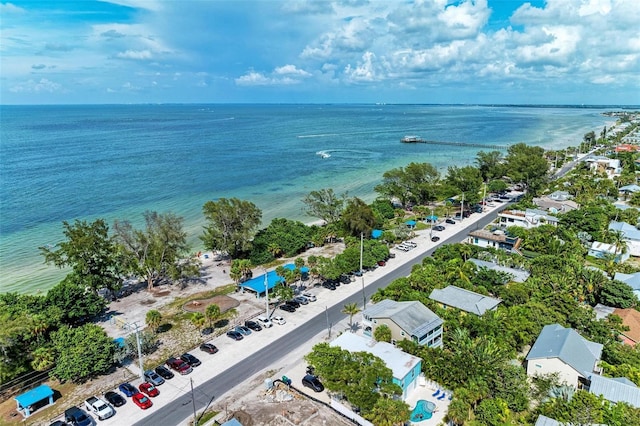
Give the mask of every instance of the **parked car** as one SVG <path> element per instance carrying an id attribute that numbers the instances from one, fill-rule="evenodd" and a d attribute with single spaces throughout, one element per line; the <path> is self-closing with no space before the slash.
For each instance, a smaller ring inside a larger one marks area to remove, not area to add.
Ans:
<path id="1" fill-rule="evenodd" d="M 431 239 L 432 242 L 436 242 L 440 240 L 440 237 L 436 236 L 432 236 Z"/>
<path id="2" fill-rule="evenodd" d="M 351 283 L 351 276 L 350 276 L 346 274 L 342 274 L 339 278 L 339 282 L 340 282 L 343 284 L 347 284 Z"/>
<path id="3" fill-rule="evenodd" d="M 91 396 L 85 400 L 85 408 L 89 413 L 93 413 L 100 420 L 104 420 L 109 418 L 115 415 L 115 410 L 106 402 L 102 399 L 95 396 Z"/>
<path id="4" fill-rule="evenodd" d="M 92 424 L 92 420 L 85 411 L 75 406 L 73 406 L 65 410 L 65 421 L 70 424 L 74 426 L 88 426 Z"/>
<path id="5" fill-rule="evenodd" d="M 431 228 L 435 231 L 444 231 L 445 229 L 445 227 L 441 225 L 438 225 Z"/>
<path id="6" fill-rule="evenodd" d="M 180 356 L 181 360 L 185 362 L 190 366 L 192 367 L 196 367 L 201 365 L 201 361 L 196 357 L 193 355 L 189 353 L 185 353 Z"/>
<path id="7" fill-rule="evenodd" d="M 192 372 L 192 367 L 188 363 L 181 359 L 170 357 L 166 362 L 167 366 L 182 375 L 188 374 Z"/>
<path id="8" fill-rule="evenodd" d="M 226 335 L 234 340 L 238 341 L 243 339 L 243 335 L 240 333 L 234 330 L 231 330 L 227 332 Z"/>
<path id="9" fill-rule="evenodd" d="M 57 420 L 52 423 L 49 424 L 49 426 L 68 426 L 68 424 L 61 420 Z"/>
<path id="10" fill-rule="evenodd" d="M 395 253 L 390 252 L 388 255 L 388 258 L 394 258 L 396 257 Z"/>
<path id="11" fill-rule="evenodd" d="M 274 316 L 273 318 L 273 322 L 279 325 L 283 325 L 287 323 L 286 322 L 285 319 L 281 316 Z"/>
<path id="12" fill-rule="evenodd" d="M 159 395 L 159 391 L 153 384 L 146 382 L 139 384 L 139 391 L 151 397 L 155 397 Z"/>
<path id="13" fill-rule="evenodd" d="M 159 366 L 155 368 L 155 372 L 159 375 L 166 380 L 173 379 L 174 375 L 171 371 L 164 366 Z"/>
<path id="14" fill-rule="evenodd" d="M 259 316 L 255 318 L 256 320 L 261 326 L 265 328 L 269 328 L 273 326 L 272 322 L 267 317 L 263 316 Z"/>
<path id="15" fill-rule="evenodd" d="M 118 393 L 114 391 L 109 391 L 104 394 L 104 396 L 108 403 L 115 407 L 119 407 L 125 404 L 127 400 Z"/>
<path id="16" fill-rule="evenodd" d="M 308 292 L 303 293 L 303 294 L 310 302 L 314 302 L 317 301 L 317 297 L 313 294 Z"/>
<path id="17" fill-rule="evenodd" d="M 130 397 L 134 395 L 134 394 L 138 392 L 136 388 L 132 385 L 130 383 L 126 382 L 127 383 L 122 383 L 118 388 L 125 396 Z"/>
<path id="18" fill-rule="evenodd" d="M 383 260 L 381 260 L 377 262 L 378 266 L 386 266 L 386 262 Z"/>
<path id="19" fill-rule="evenodd" d="M 155 371 L 151 370 L 146 370 L 144 373 L 145 380 L 155 386 L 158 386 L 163 384 L 165 380 L 158 374 Z"/>
<path id="20" fill-rule="evenodd" d="M 455 220 L 451 218 L 447 218 L 445 221 L 445 223 L 452 224 L 456 224 L 456 221 Z"/>
<path id="21" fill-rule="evenodd" d="M 300 307 L 300 303 L 294 300 L 288 300 L 283 303 L 285 304 L 294 307 L 296 309 Z"/>
<path id="22" fill-rule="evenodd" d="M 305 296 L 302 295 L 301 295 L 294 297 L 294 301 L 302 305 L 306 305 L 310 302 L 309 301 Z"/>
<path id="23" fill-rule="evenodd" d="M 361 277 L 363 275 L 363 271 L 362 270 L 358 270 L 358 271 L 353 272 L 353 276 L 354 275 L 358 277 Z"/>
<path id="24" fill-rule="evenodd" d="M 244 326 L 254 331 L 261 331 L 262 329 L 261 325 L 258 322 L 249 320 L 244 322 Z"/>
<path id="25" fill-rule="evenodd" d="M 251 329 L 248 329 L 250 328 L 243 326 L 239 325 L 237 326 L 236 326 L 234 330 L 246 336 L 251 334 Z"/>
<path id="26" fill-rule="evenodd" d="M 316 392 L 322 392 L 324 389 L 324 387 L 317 377 L 313 375 L 309 374 L 308 374 L 303 377 L 302 382 L 303 386 L 308 387 L 315 391 Z"/>
<path id="27" fill-rule="evenodd" d="M 139 407 L 144 410 L 150 408 L 153 404 L 149 398 L 145 395 L 139 392 L 135 394 L 132 397 L 133 402 Z"/>
<path id="28" fill-rule="evenodd" d="M 296 310 L 293 306 L 286 304 L 282 304 L 281 306 L 280 304 L 280 309 L 285 311 L 288 312 L 292 313 L 296 311 Z"/>
<path id="29" fill-rule="evenodd" d="M 324 281 L 322 284 L 323 287 L 328 289 L 331 290 L 336 290 L 336 285 L 328 281 Z"/>
<path id="30" fill-rule="evenodd" d="M 200 350 L 210 354 L 214 354 L 218 352 L 218 348 L 214 345 L 210 343 L 204 343 L 200 345 Z"/>

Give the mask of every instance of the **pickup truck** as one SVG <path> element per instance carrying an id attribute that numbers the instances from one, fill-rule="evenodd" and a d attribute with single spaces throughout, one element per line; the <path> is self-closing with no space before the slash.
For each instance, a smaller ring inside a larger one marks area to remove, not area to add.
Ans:
<path id="1" fill-rule="evenodd" d="M 179 373 L 183 375 L 188 374 L 192 372 L 192 367 L 183 360 L 172 357 L 166 361 L 166 365 L 170 368 Z"/>
<path id="2" fill-rule="evenodd" d="M 103 400 L 97 397 L 93 396 L 85 400 L 85 408 L 91 413 L 95 414 L 99 420 L 104 420 L 111 417 L 115 414 L 115 410 L 108 404 Z"/>

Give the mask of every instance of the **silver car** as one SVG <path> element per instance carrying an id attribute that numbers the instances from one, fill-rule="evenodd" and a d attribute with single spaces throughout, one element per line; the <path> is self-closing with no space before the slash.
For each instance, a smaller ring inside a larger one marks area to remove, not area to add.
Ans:
<path id="1" fill-rule="evenodd" d="M 309 303 L 309 301 L 306 296 L 301 295 L 294 297 L 294 299 L 292 299 L 302 305 L 305 305 Z"/>

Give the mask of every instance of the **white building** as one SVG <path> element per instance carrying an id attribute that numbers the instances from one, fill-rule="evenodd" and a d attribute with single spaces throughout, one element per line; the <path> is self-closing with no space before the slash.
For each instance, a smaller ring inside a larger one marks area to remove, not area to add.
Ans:
<path id="1" fill-rule="evenodd" d="M 528 229 L 540 226 L 546 224 L 557 226 L 558 222 L 558 218 L 555 217 L 548 214 L 544 211 L 536 209 L 526 209 L 526 211 L 516 210 L 504 210 L 498 214 L 498 223 L 502 226 L 506 227 L 513 226 L 519 226 Z"/>

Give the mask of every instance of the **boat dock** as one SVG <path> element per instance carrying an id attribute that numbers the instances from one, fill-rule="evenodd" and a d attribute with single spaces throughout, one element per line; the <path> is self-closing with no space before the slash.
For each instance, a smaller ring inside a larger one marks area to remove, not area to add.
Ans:
<path id="1" fill-rule="evenodd" d="M 423 139 L 417 136 L 406 136 L 401 139 L 401 143 L 419 143 L 435 145 L 459 146 L 462 147 L 471 147 L 484 148 L 498 150 L 505 150 L 509 148 L 509 145 L 487 144 L 468 142 L 439 141 L 436 141 Z"/>

